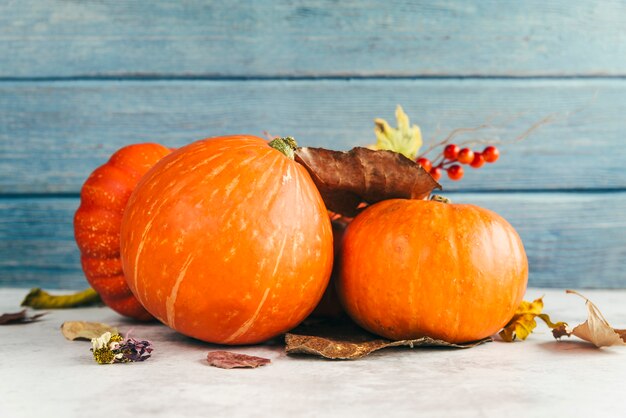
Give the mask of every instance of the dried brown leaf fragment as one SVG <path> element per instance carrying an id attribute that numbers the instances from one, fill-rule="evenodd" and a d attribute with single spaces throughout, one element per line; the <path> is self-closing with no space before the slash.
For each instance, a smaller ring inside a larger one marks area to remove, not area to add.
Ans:
<path id="1" fill-rule="evenodd" d="M 5 313 L 0 316 L 0 325 L 5 325 L 24 324 L 31 323 L 37 321 L 41 317 L 47 314 L 47 312 L 37 314 L 30 316 L 27 315 L 27 311 L 28 310 L 24 309 L 20 311 L 13 313 Z"/>
<path id="2" fill-rule="evenodd" d="M 384 348 L 405 346 L 410 348 L 421 347 L 468 348 L 491 341 L 491 338 L 465 344 L 453 344 L 445 341 L 424 337 L 417 339 L 393 341 L 378 337 L 362 329 L 352 322 L 347 320 L 327 320 L 306 322 L 285 335 L 286 354 L 307 354 L 335 360 L 346 360 L 359 359 Z"/>
<path id="3" fill-rule="evenodd" d="M 254 368 L 272 363 L 270 359 L 254 356 L 226 351 L 213 351 L 208 353 L 207 360 L 211 366 L 225 369 L 240 368 Z"/>
<path id="4" fill-rule="evenodd" d="M 305 147 L 296 149 L 295 160 L 307 169 L 318 189 L 328 209 L 336 213 L 349 217 L 354 217 L 362 203 L 370 204 L 391 198 L 422 199 L 428 197 L 433 190 L 442 188 L 419 164 L 401 154 L 392 151 L 374 150 L 358 147 L 346 152 L 315 148 Z"/>

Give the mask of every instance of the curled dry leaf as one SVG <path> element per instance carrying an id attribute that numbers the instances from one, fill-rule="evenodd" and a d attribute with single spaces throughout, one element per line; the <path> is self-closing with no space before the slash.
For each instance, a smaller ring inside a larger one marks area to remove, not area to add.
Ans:
<path id="1" fill-rule="evenodd" d="M 406 346 L 411 348 L 420 347 L 470 348 L 483 343 L 491 341 L 491 338 L 465 344 L 454 344 L 426 337 L 417 339 L 393 341 L 384 339 L 367 332 L 348 320 L 335 321 L 326 320 L 306 322 L 285 335 L 286 354 L 305 354 L 319 356 L 328 359 L 344 360 L 359 359 L 381 349 L 392 347 Z"/>
<path id="2" fill-rule="evenodd" d="M 424 199 L 435 189 L 441 189 L 440 185 L 417 163 L 396 152 L 381 150 L 374 150 L 358 147 L 346 152 L 306 147 L 296 149 L 295 159 L 307 169 L 318 189 L 328 209 L 336 213 L 353 218 L 358 212 L 359 205 L 364 202 L 370 204 L 391 198 Z"/>
<path id="3" fill-rule="evenodd" d="M 597 347 L 602 347 L 620 345 L 626 345 L 626 330 L 612 328 L 594 303 L 578 292 L 571 290 L 566 290 L 566 293 L 577 295 L 584 299 L 588 312 L 588 317 L 586 321 L 570 330 L 565 326 L 561 326 L 553 330 L 553 334 L 555 338 L 559 339 L 564 336 L 569 336 L 573 335 L 593 344 Z"/>
<path id="4" fill-rule="evenodd" d="M 101 300 L 99 295 L 94 289 L 90 288 L 72 294 L 64 295 L 52 295 L 45 291 L 39 288 L 33 288 L 25 297 L 21 304 L 23 306 L 28 306 L 37 309 L 64 309 L 89 306 L 100 304 Z"/>
<path id="5" fill-rule="evenodd" d="M 97 322 L 75 321 L 67 321 L 62 324 L 61 329 L 62 333 L 67 340 L 91 340 L 99 337 L 107 332 L 114 334 L 118 334 L 117 328 L 110 326 L 106 324 Z"/>
<path id="6" fill-rule="evenodd" d="M 271 363 L 270 359 L 225 351 L 213 351 L 208 353 L 207 360 L 211 366 L 225 369 L 240 368 L 254 368 Z"/>
<path id="7" fill-rule="evenodd" d="M 523 301 L 517 309 L 513 317 L 498 335 L 506 342 L 511 342 L 517 339 L 524 340 L 532 333 L 537 324 L 535 319 L 539 317 L 547 326 L 553 330 L 568 325 L 563 322 L 553 323 L 549 316 L 542 312 L 544 306 L 542 297 L 531 302 Z"/>
<path id="8" fill-rule="evenodd" d="M 23 324 L 31 323 L 37 321 L 41 317 L 47 314 L 46 312 L 28 316 L 25 308 L 22 311 L 14 313 L 5 313 L 0 316 L 0 325 L 4 325 Z"/>

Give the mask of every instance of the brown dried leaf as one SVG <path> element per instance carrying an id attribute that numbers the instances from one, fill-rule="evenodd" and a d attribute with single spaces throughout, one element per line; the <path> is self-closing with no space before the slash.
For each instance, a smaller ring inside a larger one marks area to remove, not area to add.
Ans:
<path id="1" fill-rule="evenodd" d="M 272 363 L 270 359 L 225 351 L 213 351 L 208 353 L 207 360 L 211 366 L 225 369 L 240 368 L 254 368 Z"/>
<path id="2" fill-rule="evenodd" d="M 396 152 L 381 150 L 374 150 L 358 147 L 346 152 L 328 150 L 320 148 L 305 147 L 296 149 L 295 159 L 306 168 L 319 190 L 328 209 L 345 216 L 352 217 L 356 215 L 358 206 L 363 202 L 370 204 L 391 198 L 424 199 L 435 189 L 441 189 L 440 185 L 417 163 Z"/>
<path id="3" fill-rule="evenodd" d="M 14 313 L 7 313 L 0 315 L 0 325 L 5 325 L 24 324 L 31 323 L 37 321 L 41 317 L 47 314 L 47 312 L 36 314 L 31 316 L 27 316 L 26 309 L 22 310 L 22 311 Z"/>
<path id="4" fill-rule="evenodd" d="M 407 346 L 411 348 L 420 347 L 470 348 L 483 343 L 491 341 L 491 338 L 465 344 L 453 344 L 440 340 L 424 337 L 418 339 L 393 341 L 381 338 L 369 333 L 347 320 L 336 320 L 330 321 L 326 321 L 305 323 L 285 335 L 286 354 L 305 354 L 318 356 L 329 359 L 344 360 L 358 359 L 368 355 L 375 351 L 390 347 Z"/>
<path id="5" fill-rule="evenodd" d="M 597 347 L 602 347 L 618 345 L 626 345 L 626 330 L 612 328 L 594 303 L 578 292 L 571 290 L 565 290 L 569 294 L 575 294 L 584 299 L 588 310 L 588 317 L 585 322 L 575 327 L 570 331 L 567 327 L 562 327 L 553 331 L 553 336 L 558 339 L 564 336 L 569 336 L 573 335 L 578 337 L 593 344 Z"/>
<path id="6" fill-rule="evenodd" d="M 67 321 L 62 324 L 61 330 L 66 339 L 71 340 L 77 340 L 77 339 L 90 341 L 94 338 L 98 338 L 108 331 L 112 334 L 118 334 L 117 328 L 110 326 L 106 324 L 97 322 L 75 321 Z"/>

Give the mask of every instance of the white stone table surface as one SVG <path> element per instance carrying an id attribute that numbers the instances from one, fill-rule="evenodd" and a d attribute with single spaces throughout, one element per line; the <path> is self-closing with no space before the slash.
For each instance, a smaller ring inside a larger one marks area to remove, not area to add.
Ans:
<path id="1" fill-rule="evenodd" d="M 271 358 L 272 364 L 261 368 L 224 370 L 209 366 L 205 360 L 207 352 L 219 347 L 187 338 L 159 324 L 137 324 L 124 319 L 106 308 L 86 308 L 70 310 L 51 311 L 41 322 L 25 325 L 0 326 L 0 418 L 63 417 L 301 417 L 335 416 L 340 417 L 398 416 L 417 417 L 626 417 L 626 404 L 623 399 L 626 387 L 626 346 L 598 349 L 585 343 L 564 340 L 558 343 L 542 323 L 536 332 L 526 342 L 506 343 L 496 341 L 466 350 L 402 348 L 383 350 L 363 359 L 354 361 L 331 361 L 308 357 L 287 357 L 281 344 L 228 348 L 233 351 Z M 58 328 L 67 320 L 85 320 L 105 322 L 119 327 L 122 333 L 133 327 L 133 336 L 152 340 L 155 347 L 153 357 L 142 363 L 110 365 L 98 365 L 92 360 L 89 342 L 66 341 Z M 545 309 L 555 319 L 577 324 L 586 320 L 584 300 L 555 289 L 528 289 L 527 300 L 544 295 Z M 626 328 L 626 290 L 583 290 L 584 294 L 597 304 L 613 326 Z M 17 311 L 26 289 L 0 289 L 0 313 Z"/>

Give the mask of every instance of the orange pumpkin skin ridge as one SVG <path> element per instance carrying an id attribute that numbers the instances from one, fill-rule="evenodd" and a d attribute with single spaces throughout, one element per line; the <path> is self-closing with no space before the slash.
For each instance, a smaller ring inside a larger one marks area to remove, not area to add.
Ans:
<path id="1" fill-rule="evenodd" d="M 522 299 L 526 289 L 528 276 L 527 259 L 520 237 L 508 222 L 493 212 L 478 206 L 427 201 L 394 199 L 381 202 L 366 209 L 349 225 L 344 238 L 338 292 L 345 309 L 356 322 L 369 331 L 390 339 L 410 339 L 426 336 L 454 343 L 474 341 L 495 334 L 509 321 Z"/>
<path id="2" fill-rule="evenodd" d="M 85 182 L 81 190 L 81 203 L 74 216 L 74 236 L 81 254 L 81 265 L 88 282 L 100 295 L 105 304 L 122 315 L 141 320 L 149 320 L 153 318 L 134 297 L 125 280 L 120 259 L 120 233 L 122 216 L 130 195 L 141 177 L 161 158 L 170 153 L 170 149 L 155 143 L 142 143 L 123 147 L 113 154 L 108 162 L 94 170 Z"/>
<path id="3" fill-rule="evenodd" d="M 122 260 L 128 283 L 133 292 L 150 313 L 170 327 L 186 335 L 208 342 L 233 345 L 257 343 L 276 336 L 294 327 L 312 311 L 321 298 L 329 279 L 333 257 L 331 224 L 321 197 L 304 168 L 269 146 L 263 139 L 249 136 L 231 136 L 201 140 L 179 149 L 163 159 L 143 178 L 131 197 L 122 224 Z"/>

